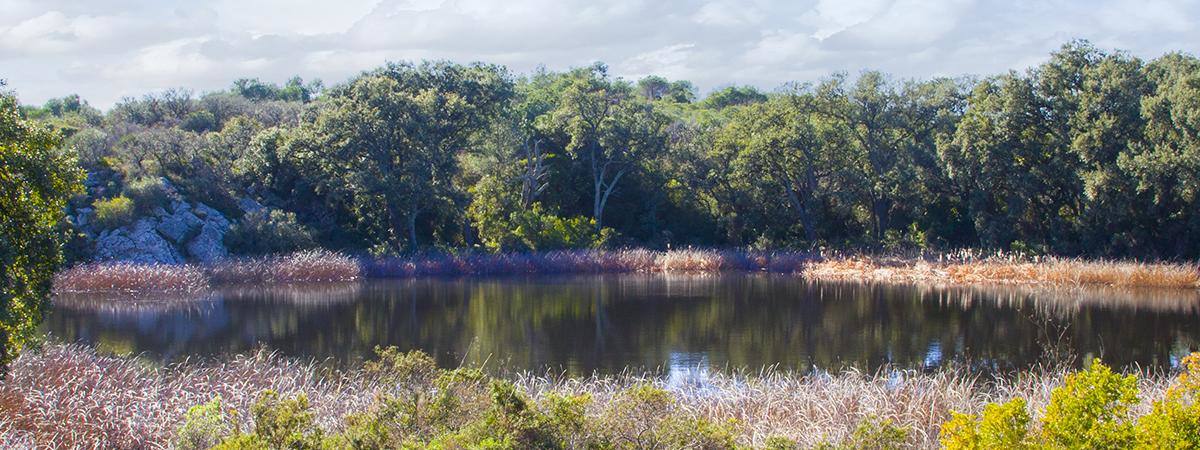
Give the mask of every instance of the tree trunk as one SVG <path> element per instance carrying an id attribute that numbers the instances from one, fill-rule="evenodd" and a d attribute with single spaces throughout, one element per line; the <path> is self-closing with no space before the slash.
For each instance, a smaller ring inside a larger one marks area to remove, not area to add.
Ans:
<path id="1" fill-rule="evenodd" d="M 412 211 L 407 217 L 408 225 L 409 243 L 412 250 L 416 251 L 418 247 L 417 235 L 416 230 L 416 219 L 419 211 Z"/>

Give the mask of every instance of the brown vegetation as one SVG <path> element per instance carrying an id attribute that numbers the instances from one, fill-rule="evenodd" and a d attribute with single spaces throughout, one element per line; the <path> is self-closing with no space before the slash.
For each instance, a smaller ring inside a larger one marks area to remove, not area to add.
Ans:
<path id="1" fill-rule="evenodd" d="M 377 395 L 393 388 L 368 371 L 333 372 L 263 352 L 220 362 L 186 363 L 153 369 L 135 359 L 101 356 L 86 347 L 71 345 L 52 345 L 39 352 L 26 352 L 14 363 L 10 378 L 0 385 L 0 444 L 3 448 L 84 446 L 165 448 L 190 407 L 220 396 L 222 404 L 246 417 L 250 405 L 263 389 L 272 389 L 284 396 L 305 392 L 315 414 L 317 425 L 335 432 L 347 414 L 365 409 Z M 1061 384 L 1065 370 L 1041 370 L 1008 379 L 984 379 L 951 370 L 933 373 L 883 371 L 875 375 L 852 372 L 804 375 L 769 371 L 753 374 L 713 374 L 687 382 L 642 375 L 582 378 L 517 376 L 515 384 L 535 399 L 554 394 L 590 394 L 593 400 L 587 414 L 600 414 L 615 396 L 633 386 L 651 384 L 671 392 L 682 412 L 718 423 L 737 419 L 737 442 L 761 447 L 769 437 L 787 437 L 804 446 L 843 440 L 868 418 L 883 420 L 907 429 L 909 445 L 927 448 L 936 446 L 939 428 L 950 416 L 950 411 L 978 412 L 986 403 L 1020 397 L 1028 400 L 1032 410 L 1039 410 L 1048 402 L 1051 389 Z M 1164 375 L 1141 377 L 1139 414 L 1148 410 L 1150 401 L 1161 397 L 1171 381 Z"/>
<path id="2" fill-rule="evenodd" d="M 367 259 L 357 259 L 338 253 L 321 250 L 269 257 L 233 259 L 205 266 L 140 265 L 125 263 L 101 263 L 79 266 L 61 273 L 55 279 L 55 292 L 194 292 L 212 284 L 285 283 L 352 281 L 362 278 L 403 278 L 429 276 L 507 275 L 532 274 L 757 271 L 798 274 L 811 279 L 843 279 L 882 282 L 927 282 L 949 284 L 1022 284 L 1056 286 L 1106 286 L 1110 287 L 1192 289 L 1200 287 L 1200 269 L 1194 264 L 1048 258 L 1022 258 L 1001 254 L 958 253 L 908 256 L 833 255 L 804 252 L 752 252 L 685 249 L 666 251 L 624 249 L 564 251 L 540 253 L 437 255 Z"/>

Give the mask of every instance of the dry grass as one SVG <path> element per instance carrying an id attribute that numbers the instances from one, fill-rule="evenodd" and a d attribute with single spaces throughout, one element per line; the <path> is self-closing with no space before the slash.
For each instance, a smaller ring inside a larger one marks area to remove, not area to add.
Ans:
<path id="1" fill-rule="evenodd" d="M 231 259 L 206 266 L 206 270 L 213 283 L 227 284 L 242 283 L 300 283 L 353 281 L 361 278 L 361 269 L 358 260 L 340 253 L 323 250 L 311 250 L 291 254 L 253 258 L 245 258 Z"/>
<path id="2" fill-rule="evenodd" d="M 361 371 L 334 372 L 262 352 L 224 362 L 183 363 L 163 368 L 149 368 L 135 359 L 100 356 L 83 346 L 53 344 L 40 353 L 26 352 L 15 362 L 9 379 L 0 383 L 0 448 L 46 447 L 165 448 L 189 406 L 209 401 L 215 394 L 246 418 L 249 405 L 263 389 L 274 389 L 284 394 L 307 393 L 320 426 L 334 432 L 348 413 L 364 410 L 377 394 L 389 388 Z M 621 390 L 646 382 L 673 392 L 682 411 L 719 422 L 737 418 L 740 444 L 761 445 L 771 436 L 785 436 L 807 445 L 839 440 L 851 434 L 860 421 L 868 417 L 887 419 L 910 429 L 910 445 L 923 448 L 935 447 L 938 429 L 952 410 L 978 412 L 985 403 L 1019 396 L 1030 401 L 1032 411 L 1040 411 L 1064 375 L 1064 370 L 1044 370 L 1006 379 L 986 379 L 951 370 L 934 373 L 883 371 L 877 374 L 845 373 L 801 375 L 766 370 L 752 374 L 707 374 L 693 379 L 629 374 L 609 377 L 569 378 L 524 375 L 515 377 L 516 383 L 536 399 L 554 393 L 590 393 L 594 399 L 589 414 L 600 414 Z M 1170 381 L 1166 375 L 1141 376 L 1142 402 L 1137 412 L 1145 413 L 1151 400 L 1160 398 Z"/>
<path id="3" fill-rule="evenodd" d="M 1100 286 L 1141 288 L 1146 287 L 1180 289 L 1194 289 L 1200 287 L 1200 267 L 1188 264 L 1152 263 L 1129 261 L 1088 260 L 1057 258 L 1045 258 L 1029 261 L 1012 258 L 996 257 L 965 261 L 946 258 L 910 259 L 879 257 L 853 256 L 838 258 L 828 258 L 813 263 L 805 269 L 805 276 L 818 279 L 848 279 L 896 282 L 934 282 L 958 284 L 1035 284 L 1055 286 Z"/>
<path id="4" fill-rule="evenodd" d="M 200 269 L 191 265 L 138 264 L 122 262 L 82 264 L 55 275 L 53 288 L 56 293 L 145 292 L 155 292 L 188 293 L 200 291 L 208 287 L 208 279 Z"/>
<path id="5" fill-rule="evenodd" d="M 454 276 L 591 273 L 755 271 L 798 274 L 811 279 L 844 279 L 890 282 L 930 282 L 946 284 L 1031 284 L 1057 286 L 1097 286 L 1190 289 L 1200 288 L 1200 268 L 1192 264 L 1155 263 L 1054 258 L 1026 259 L 1003 254 L 983 254 L 966 251 L 947 254 L 896 256 L 849 255 L 800 252 L 750 252 L 687 249 L 662 252 L 642 249 L 584 250 L 521 254 L 439 254 L 397 258 L 359 259 L 323 250 L 269 257 L 232 259 L 202 267 L 189 266 L 139 265 L 124 263 L 94 264 L 73 268 L 56 276 L 55 292 L 162 292 L 195 291 L 211 284 L 288 283 L 351 281 L 363 278 L 406 278 L 428 276 Z"/>
<path id="6" fill-rule="evenodd" d="M 34 442 L 38 448 L 165 448 L 188 408 L 219 395 L 225 403 L 245 413 L 262 390 L 272 389 L 282 393 L 306 393 L 312 399 L 321 425 L 332 427 L 346 414 L 367 407 L 378 389 L 369 379 L 324 373 L 312 365 L 286 359 L 262 352 L 219 363 L 200 364 L 188 363 L 157 369 L 146 366 L 136 359 L 99 356 L 92 350 L 76 345 L 51 345 L 39 353 L 25 352 L 13 365 L 8 379 L 0 383 L 0 448 L 23 448 Z"/>

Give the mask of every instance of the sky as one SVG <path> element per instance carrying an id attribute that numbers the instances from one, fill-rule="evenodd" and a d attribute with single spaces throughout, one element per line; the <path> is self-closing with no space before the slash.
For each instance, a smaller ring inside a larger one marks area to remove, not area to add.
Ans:
<path id="1" fill-rule="evenodd" d="M 790 81 L 816 81 L 833 73 L 878 69 L 902 78 L 993 74 L 1033 66 L 1070 39 L 1088 39 L 1101 48 L 1122 50 L 1147 59 L 1172 51 L 1196 52 L 1200 37 L 1200 0 L 461 0 L 0 0 L 0 75 L 26 104 L 39 104 L 50 98 L 76 93 L 104 110 L 124 98 L 181 86 L 199 93 L 227 88 L 237 78 L 251 77 L 280 83 L 294 75 L 335 84 L 389 61 L 432 59 L 503 64 L 519 75 L 543 67 L 560 70 L 603 61 L 614 74 L 633 80 L 649 74 L 693 81 L 702 93 L 731 84 L 748 84 L 769 90 Z"/>

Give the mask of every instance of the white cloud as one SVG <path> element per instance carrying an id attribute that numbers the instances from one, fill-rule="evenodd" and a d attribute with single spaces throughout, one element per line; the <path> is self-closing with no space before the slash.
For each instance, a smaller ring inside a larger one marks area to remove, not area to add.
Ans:
<path id="1" fill-rule="evenodd" d="M 651 73 L 692 80 L 703 90 L 731 83 L 750 83 L 769 89 L 788 81 L 810 81 L 835 71 L 884 70 L 901 77 L 992 73 L 1035 64 L 1068 39 L 1087 38 L 1102 46 L 1116 46 L 1146 58 L 1174 50 L 1195 51 L 1199 36 L 1200 0 L 616 0 L 599 2 L 590 0 L 317 0 L 0 0 L 0 73 L 26 102 L 39 103 L 50 97 L 78 93 L 105 108 L 121 97 L 179 85 L 199 91 L 225 88 L 233 79 L 250 76 L 281 82 L 294 74 L 335 83 L 390 60 L 425 58 L 496 62 L 523 73 L 543 64 L 554 70 L 600 61 L 610 62 L 617 75 L 635 78 Z"/>

